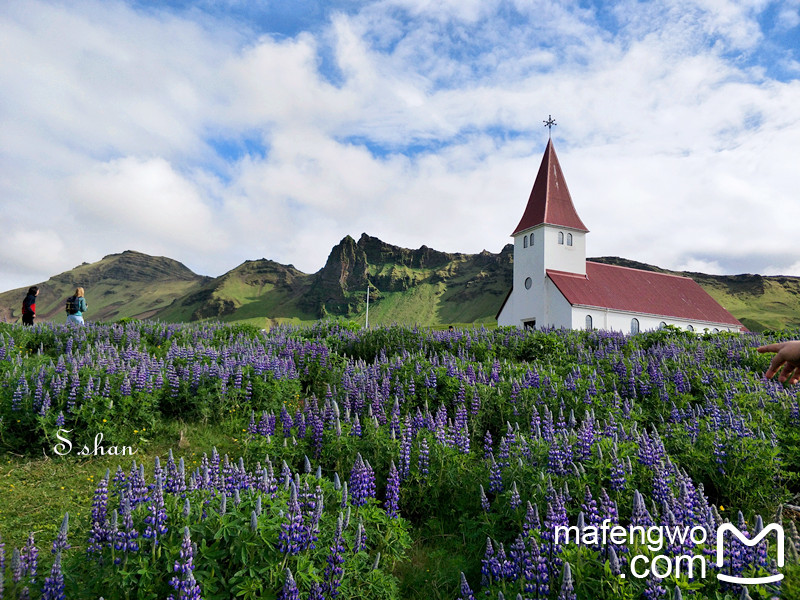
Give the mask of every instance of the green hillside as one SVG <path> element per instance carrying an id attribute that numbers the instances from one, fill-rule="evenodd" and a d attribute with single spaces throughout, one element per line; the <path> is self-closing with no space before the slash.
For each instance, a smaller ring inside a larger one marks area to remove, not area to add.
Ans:
<path id="1" fill-rule="evenodd" d="M 85 287 L 88 304 L 87 320 L 112 321 L 124 318 L 155 319 L 170 322 L 209 320 L 249 323 L 264 329 L 282 323 L 310 323 L 321 318 L 338 317 L 364 324 L 366 317 L 366 289 L 370 286 L 369 324 L 401 324 L 428 326 L 477 323 L 495 325 L 495 316 L 512 284 L 513 252 L 509 244 L 498 255 L 485 251 L 478 254 L 444 253 L 424 246 L 415 250 L 400 248 L 364 234 L 357 241 L 348 235 L 332 249 L 324 267 L 312 275 L 267 259 L 247 261 L 217 278 L 199 276 L 177 261 L 130 251 L 110 255 L 95 263 L 82 265 L 39 284 L 41 292 L 37 302 L 38 320 L 64 322 L 64 302 L 77 286 Z M 717 276 L 698 273 L 679 273 L 617 257 L 604 257 L 590 260 L 654 271 L 688 275 L 752 331 L 800 327 L 800 278 L 756 275 Z M 0 320 L 18 322 L 25 287 L 0 294 Z"/>
<path id="2" fill-rule="evenodd" d="M 119 254 L 112 254 L 95 263 L 85 263 L 71 270 L 52 277 L 48 281 L 37 284 L 41 289 L 37 301 L 37 319 L 63 323 L 66 319 L 64 308 L 66 298 L 72 295 L 77 287 L 84 287 L 89 308 L 84 318 L 94 321 L 112 321 L 124 318 L 151 319 L 176 299 L 184 297 L 209 279 L 195 274 L 181 263 L 165 257 L 155 257 L 132 251 L 126 251 Z M 0 294 L 0 318 L 4 321 L 18 321 L 21 316 L 21 305 L 28 288 L 19 288 Z"/>

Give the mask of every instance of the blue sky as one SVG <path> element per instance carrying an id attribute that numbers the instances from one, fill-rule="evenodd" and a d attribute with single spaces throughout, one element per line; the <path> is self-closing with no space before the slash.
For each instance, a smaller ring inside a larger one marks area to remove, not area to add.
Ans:
<path id="1" fill-rule="evenodd" d="M 522 214 L 548 137 L 542 120 L 555 116 L 554 141 L 576 208 L 591 232 L 587 240 L 589 256 L 616 255 L 669 268 L 708 272 L 800 275 L 797 149 L 800 137 L 800 0 L 769 1 L 685 0 L 590 2 L 463 0 L 149 2 L 8 0 L 0 5 L 0 202 L 4 244 L 0 245 L 0 289 L 27 286 L 86 261 L 128 249 L 176 258 L 200 274 L 219 275 L 248 259 L 269 258 L 312 273 L 322 267 L 332 246 L 346 235 L 369 234 L 410 249 L 425 245 L 449 252 L 500 251 Z"/>

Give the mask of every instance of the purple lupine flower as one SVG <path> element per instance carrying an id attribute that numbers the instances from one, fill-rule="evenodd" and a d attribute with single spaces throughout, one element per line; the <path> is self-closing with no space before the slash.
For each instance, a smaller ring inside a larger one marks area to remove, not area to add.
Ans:
<path id="1" fill-rule="evenodd" d="M 23 565 L 20 552 L 18 548 L 14 548 L 11 559 L 10 564 L 12 575 L 12 582 L 19 583 L 24 575 Z"/>
<path id="2" fill-rule="evenodd" d="M 656 576 L 651 572 L 647 578 L 645 583 L 645 587 L 643 593 L 643 597 L 647 600 L 662 600 L 667 598 L 667 591 L 665 587 L 661 585 L 662 579 Z"/>
<path id="3" fill-rule="evenodd" d="M 502 493 L 503 489 L 502 471 L 499 465 L 495 461 L 494 456 L 490 454 L 491 461 L 490 465 L 489 484 L 489 491 L 493 493 Z"/>
<path id="4" fill-rule="evenodd" d="M 278 548 L 280 552 L 293 555 L 300 553 L 303 548 L 305 539 L 304 530 L 303 519 L 295 485 L 292 480 L 291 485 L 290 499 L 287 508 L 286 519 L 281 525 L 281 530 L 279 534 Z"/>
<path id="5" fill-rule="evenodd" d="M 68 542 L 67 537 L 69 526 L 69 513 L 67 512 L 64 516 L 59 532 L 55 540 L 54 540 L 51 552 L 57 554 L 64 550 L 68 549 L 71 547 Z"/>
<path id="6" fill-rule="evenodd" d="M 64 578 L 61 568 L 61 552 L 58 552 L 53 563 L 49 576 L 45 578 L 41 596 L 42 600 L 66 600 Z"/>
<path id="7" fill-rule="evenodd" d="M 460 577 L 461 577 L 460 596 L 460 600 L 475 600 L 475 597 L 469 585 L 463 572 L 461 572 Z"/>
<path id="8" fill-rule="evenodd" d="M 300 600 L 299 590 L 290 569 L 288 567 L 285 572 L 285 578 L 284 585 L 277 597 L 277 600 Z"/>
<path id="9" fill-rule="evenodd" d="M 492 543 L 491 538 L 487 537 L 486 548 L 484 556 L 481 561 L 481 587 L 489 587 L 494 580 L 494 572 L 493 565 L 495 560 L 494 556 L 495 552 Z"/>
<path id="10" fill-rule="evenodd" d="M 34 533 L 30 531 L 27 542 L 23 547 L 20 554 L 20 562 L 22 566 L 23 572 L 27 574 L 31 583 L 35 583 L 38 565 L 38 550 L 36 547 L 34 537 Z"/>
<path id="11" fill-rule="evenodd" d="M 115 549 L 125 552 L 136 552 L 139 550 L 138 539 L 139 535 L 137 530 L 134 527 L 132 512 L 129 496 L 123 492 L 121 502 L 122 526 L 117 533 L 117 537 L 114 545 Z"/>
<path id="12" fill-rule="evenodd" d="M 350 482 L 350 489 L 351 503 L 355 506 L 362 506 L 367 504 L 368 500 L 375 497 L 375 478 L 374 473 L 368 461 L 364 461 L 359 452 L 357 455 L 355 463 L 351 471 Z"/>
<path id="13" fill-rule="evenodd" d="M 359 522 L 357 529 L 356 536 L 354 544 L 353 549 L 354 554 L 367 550 L 366 535 L 363 524 L 363 521 L 360 517 Z"/>
<path id="14" fill-rule="evenodd" d="M 386 492 L 385 509 L 387 516 L 394 518 L 398 518 L 400 489 L 400 481 L 399 474 L 392 459 L 390 466 L 389 474 L 387 479 Z"/>
<path id="15" fill-rule="evenodd" d="M 533 531 L 538 531 L 540 527 L 540 520 L 538 510 L 538 506 L 532 505 L 529 500 L 527 503 L 526 515 L 523 524 L 523 532 L 524 536 L 530 536 Z"/>
<path id="16" fill-rule="evenodd" d="M 423 437 L 420 443 L 418 458 L 418 471 L 424 478 L 428 475 L 429 471 L 429 450 L 428 445 L 427 438 Z"/>
<path id="17" fill-rule="evenodd" d="M 177 574 L 171 578 L 169 582 L 178 594 L 176 599 L 172 594 L 168 597 L 173 600 L 201 600 L 201 589 L 193 574 L 194 566 L 193 562 L 194 552 L 194 548 L 191 541 L 189 528 L 185 525 L 184 530 L 179 559 L 175 561 L 173 568 L 173 572 Z"/>
<path id="18" fill-rule="evenodd" d="M 342 536 L 343 523 L 341 513 L 337 521 L 337 526 L 330 552 L 326 560 L 327 564 L 324 573 L 324 582 L 323 586 L 325 593 L 334 599 L 338 594 L 338 589 L 342 583 L 343 570 L 341 566 L 344 561 L 344 553 L 345 549 L 343 545 Z"/>
<path id="19" fill-rule="evenodd" d="M 626 470 L 623 461 L 617 458 L 614 458 L 611 467 L 611 471 L 610 488 L 614 491 L 618 491 L 624 488 L 626 480 Z"/>
<path id="20" fill-rule="evenodd" d="M 481 483 L 480 488 L 480 500 L 481 506 L 484 512 L 489 512 L 491 507 L 483 487 Z"/>
<path id="21" fill-rule="evenodd" d="M 516 480 L 512 484 L 511 496 L 509 503 L 512 510 L 516 510 L 521 504 L 521 499 L 518 490 Z"/>
<path id="22" fill-rule="evenodd" d="M 483 443 L 484 459 L 488 460 L 492 454 L 492 450 L 493 442 L 491 434 L 489 430 L 487 430 L 484 436 Z"/>
<path id="23" fill-rule="evenodd" d="M 577 598 L 574 588 L 573 578 L 572 577 L 570 564 L 568 562 L 564 562 L 561 588 L 558 596 L 558 600 L 576 600 Z"/>
<path id="24" fill-rule="evenodd" d="M 159 537 L 165 535 L 169 529 L 166 525 L 167 517 L 167 513 L 164 502 L 163 493 L 163 485 L 161 475 L 157 476 L 152 500 L 147 507 L 149 513 L 144 520 L 147 525 L 144 532 L 143 537 L 153 540 L 155 546 L 159 545 Z"/>

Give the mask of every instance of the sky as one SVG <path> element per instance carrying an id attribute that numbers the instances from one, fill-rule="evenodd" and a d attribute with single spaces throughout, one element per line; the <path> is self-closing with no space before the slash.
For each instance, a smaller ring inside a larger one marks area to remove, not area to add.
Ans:
<path id="1" fill-rule="evenodd" d="M 522 215 L 548 139 L 544 121 L 554 116 L 553 140 L 575 207 L 587 227 L 587 256 L 619 256 L 667 268 L 718 274 L 756 273 L 800 276 L 800 0 L 622 0 L 618 2 L 491 0 L 204 0 L 192 1 L 100 0 L 3 0 L 0 13 L 0 290 L 26 287 L 81 264 L 129 249 L 175 259 L 202 275 L 218 276 L 248 260 L 268 258 L 312 274 L 323 267 L 331 248 L 347 235 L 357 238 L 364 232 L 401 247 L 471 253 L 502 250 Z"/>

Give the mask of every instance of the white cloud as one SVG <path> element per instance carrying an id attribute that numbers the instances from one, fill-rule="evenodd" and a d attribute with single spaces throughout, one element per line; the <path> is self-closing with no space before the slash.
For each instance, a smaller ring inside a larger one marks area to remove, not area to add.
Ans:
<path id="1" fill-rule="evenodd" d="M 193 251 L 203 251 L 211 246 L 217 247 L 224 246 L 226 235 L 217 229 L 212 213 L 198 189 L 189 181 L 179 175 L 164 159 L 158 158 L 144 160 L 136 158 L 124 158 L 99 165 L 94 171 L 79 174 L 71 179 L 67 191 L 68 201 L 73 204 L 78 223 L 87 222 L 121 241 L 127 239 L 129 244 L 148 239 L 161 240 L 170 245 L 183 246 Z"/>
<path id="2" fill-rule="evenodd" d="M 594 12 L 573 3 L 381 1 L 347 6 L 306 32 L 284 36 L 240 26 L 233 17 L 216 20 L 197 11 L 135 10 L 123 1 L 62 3 L 12 0 L 0 7 L 0 51 L 17 59 L 0 62 L 0 191 L 3 231 L 18 240 L 37 231 L 34 243 L 60 259 L 29 260 L 21 255 L 28 241 L 3 250 L 2 290 L 127 248 L 170 256 L 205 274 L 220 274 L 247 259 L 266 257 L 312 272 L 322 267 L 330 247 L 345 235 L 364 232 L 399 245 L 468 252 L 501 249 L 523 211 L 545 145 L 544 117 L 556 116 L 555 142 L 575 204 L 591 232 L 588 242 L 590 255 L 617 255 L 670 268 L 697 265 L 724 272 L 749 259 L 756 270 L 798 262 L 793 224 L 799 222 L 795 149 L 800 145 L 800 82 L 772 80 L 753 58 L 766 40 L 759 26 L 763 1 L 665 0 L 598 5 Z M 264 144 L 264 152 L 231 156 L 215 152 L 214 143 L 236 143 L 245 138 Z M 797 61 L 794 48 L 785 47 L 782 56 L 786 65 Z M 84 244 L 64 243 L 72 233 Z"/>

